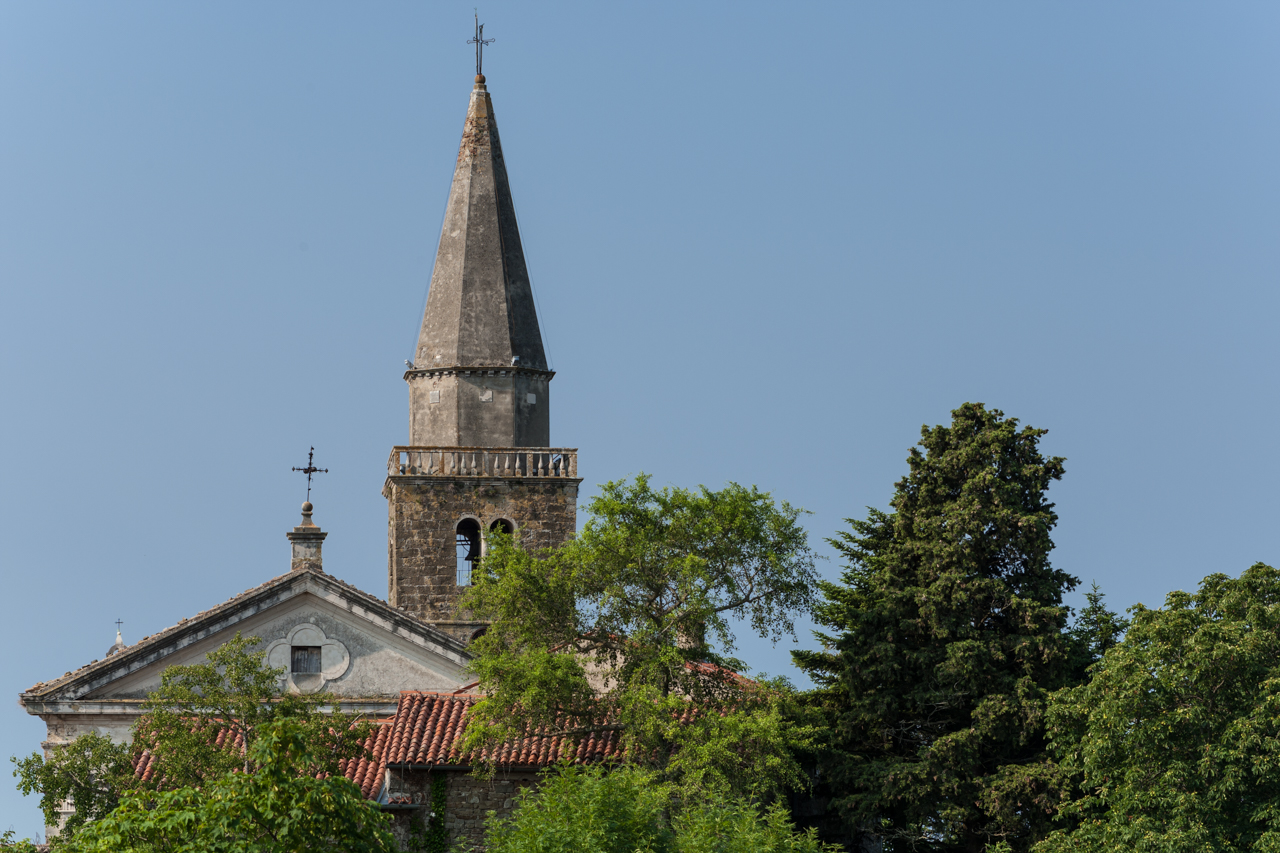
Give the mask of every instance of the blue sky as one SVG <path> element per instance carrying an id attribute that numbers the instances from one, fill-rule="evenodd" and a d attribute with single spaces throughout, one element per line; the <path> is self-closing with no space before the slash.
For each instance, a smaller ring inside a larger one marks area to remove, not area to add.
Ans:
<path id="1" fill-rule="evenodd" d="M 1054 564 L 1104 589 L 1112 605 L 1159 604 L 1169 590 L 1280 557 L 1275 336 L 1280 264 L 1280 7 L 1266 3 L 494 4 L 480 10 L 494 39 L 485 62 L 555 379 L 551 395 L 553 444 L 579 447 L 584 487 L 643 471 L 670 485 L 753 483 L 811 511 L 806 524 L 817 544 L 870 505 L 884 508 L 922 424 L 945 423 L 955 405 L 976 399 L 1049 432 L 1044 450 L 1067 458 L 1065 479 L 1051 488 L 1060 515 Z M 387 2 L 41 3 L 0 4 L 0 554 L 5 756 L 37 749 L 45 728 L 13 702 L 23 688 L 103 656 L 120 618 L 130 643 L 288 569 L 287 529 L 296 523 L 307 447 L 326 468 L 313 494 L 330 572 L 375 594 L 386 595 L 384 460 L 409 429 L 402 360 L 411 358 L 473 74 L 472 5 Z M 37 805 L 0 784 L 0 828 L 39 832 Z M 741 654 L 769 673 L 789 672 L 788 647 L 744 641 Z"/>

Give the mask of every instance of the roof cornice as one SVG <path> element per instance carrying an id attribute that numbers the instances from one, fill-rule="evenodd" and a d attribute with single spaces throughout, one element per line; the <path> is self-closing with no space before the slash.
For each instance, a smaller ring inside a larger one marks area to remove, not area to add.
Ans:
<path id="1" fill-rule="evenodd" d="M 70 700 L 58 699 L 46 700 L 31 698 L 29 694 L 21 694 L 19 698 L 20 705 L 31 715 L 49 715 L 68 714 L 136 717 L 141 713 L 146 700 L 139 699 L 83 700 Z M 391 698 L 347 699 L 334 696 L 330 707 L 344 713 L 385 716 L 394 713 L 398 700 Z"/>

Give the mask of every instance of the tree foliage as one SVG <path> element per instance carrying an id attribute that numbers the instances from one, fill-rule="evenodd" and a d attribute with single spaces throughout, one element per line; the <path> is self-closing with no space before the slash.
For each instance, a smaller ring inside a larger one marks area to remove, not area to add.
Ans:
<path id="1" fill-rule="evenodd" d="M 1130 625 L 1128 621 L 1106 607 L 1104 595 L 1095 580 L 1091 585 L 1090 591 L 1085 593 L 1086 605 L 1077 616 L 1069 632 L 1070 637 L 1075 641 L 1079 658 L 1078 665 L 1082 672 L 1102 658 L 1106 651 L 1118 644 Z"/>
<path id="2" fill-rule="evenodd" d="M 773 641 L 793 633 L 793 616 L 809 607 L 816 577 L 813 554 L 798 520 L 800 511 L 757 490 L 732 484 L 721 490 L 654 489 L 644 474 L 629 482 L 608 483 L 588 506 L 590 517 L 578 536 L 560 548 L 533 554 L 503 535 L 495 535 L 462 605 L 491 625 L 471 647 L 484 699 L 475 706 L 467 733 L 469 747 L 488 746 L 521 736 L 534 727 L 572 739 L 611 734 L 622 739 L 631 760 L 643 762 L 697 786 L 775 784 L 796 774 L 788 749 L 806 734 L 786 721 L 791 692 L 782 682 L 750 682 L 736 674 L 745 667 L 733 657 L 735 620 Z"/>
<path id="3" fill-rule="evenodd" d="M 795 832 L 784 809 L 779 805 L 763 810 L 746 800 L 720 795 L 687 801 L 672 814 L 671 788 L 652 773 L 633 767 L 566 768 L 547 777 L 539 788 L 522 791 L 512 815 L 502 820 L 491 815 L 486 829 L 488 853 L 826 853 L 830 850 L 819 843 L 813 833 Z"/>
<path id="4" fill-rule="evenodd" d="M 1280 571 L 1257 563 L 1236 580 L 1217 573 L 1204 579 L 1197 593 L 1172 592 L 1161 609 L 1134 608 L 1127 635 L 1104 654 L 1087 683 L 1055 693 L 1049 716 L 1053 747 L 1081 793 L 1062 808 L 1064 826 L 1036 848 L 1037 853 L 1080 851 L 1152 853 L 1280 851 Z"/>
<path id="5" fill-rule="evenodd" d="M 62 848 L 68 853 L 295 853 L 322 849 L 336 853 L 390 853 L 399 849 L 388 827 L 389 819 L 374 802 L 366 800 L 354 784 L 342 776 L 315 777 L 297 770 L 325 763 L 327 756 L 314 754 L 314 739 L 302 721 L 288 718 L 259 725 L 248 752 L 252 772 L 234 769 L 217 778 L 205 778 L 203 786 L 126 793 L 118 807 L 107 816 L 84 827 Z"/>
<path id="6" fill-rule="evenodd" d="M 827 713 L 831 727 L 817 762 L 822 779 L 853 831 L 881 839 L 890 850 L 974 851 L 1001 842 L 1018 851 L 1043 832 L 1062 790 L 1058 774 L 1045 755 L 1044 716 L 1048 693 L 1068 682 L 1075 658 L 1064 631 L 1067 612 L 1061 597 L 1077 580 L 1050 566 L 1051 533 L 1057 518 L 1045 492 L 1063 473 L 1063 459 L 1043 457 L 1038 443 L 1045 431 L 1026 427 L 978 403 L 955 409 L 951 426 L 923 427 L 919 446 L 909 451 L 909 474 L 897 483 L 889 512 L 872 509 L 830 542 L 848 561 L 840 583 L 822 582 L 823 601 L 816 610 L 821 650 L 795 653 L 796 661 L 819 685 L 813 700 Z"/>
<path id="7" fill-rule="evenodd" d="M 149 748 L 156 759 L 156 778 L 169 787 L 194 786 L 235 769 L 252 770 L 252 746 L 265 725 L 287 718 L 298 723 L 298 730 L 308 741 L 307 757 L 316 765 L 298 768 L 298 773 L 336 773 L 340 759 L 361 756 L 370 724 L 332 709 L 330 700 L 320 694 L 306 695 L 284 692 L 281 681 L 282 671 L 268 666 L 263 651 L 253 651 L 262 641 L 258 638 L 237 636 L 209 654 L 201 664 L 169 666 L 161 675 L 161 684 L 144 702 L 144 714 L 134 728 L 135 750 Z M 227 748 L 231 741 L 244 745 L 238 748 Z"/>
<path id="8" fill-rule="evenodd" d="M 0 834 L 0 849 L 9 853 L 37 853 L 39 849 L 37 845 L 28 838 L 17 839 L 15 831 L 11 827 Z"/>
<path id="9" fill-rule="evenodd" d="M 62 831 L 70 835 L 88 821 L 98 820 L 115 809 L 124 793 L 135 785 L 131 745 L 113 743 L 110 738 L 95 732 L 88 732 L 67 745 L 55 747 L 48 758 L 38 752 L 21 759 L 15 757 L 10 760 L 15 764 L 14 774 L 19 780 L 18 788 L 24 795 L 41 794 L 41 808 L 46 826 L 58 826 L 63 803 L 71 802 L 76 811 L 69 816 Z"/>
<path id="10" fill-rule="evenodd" d="M 162 673 L 161 685 L 148 696 L 130 744 L 116 744 L 103 735 L 87 733 L 68 744 L 56 747 L 48 758 L 39 753 L 13 761 L 23 794 L 39 793 L 47 826 L 57 826 L 64 801 L 76 809 L 60 832 L 64 840 L 73 837 L 87 821 L 97 821 L 115 810 L 130 792 L 198 788 L 233 771 L 256 772 L 254 743 L 266 728 L 285 720 L 292 722 L 291 733 L 306 740 L 306 750 L 290 750 L 287 755 L 310 762 L 292 769 L 299 776 L 336 773 L 339 760 L 364 755 L 363 743 L 371 724 L 326 707 L 325 697 L 281 693 L 281 671 L 267 665 L 258 637 L 236 637 L 208 654 L 204 663 L 169 667 Z M 146 780 L 133 769 L 145 752 L 151 755 L 154 773 Z"/>

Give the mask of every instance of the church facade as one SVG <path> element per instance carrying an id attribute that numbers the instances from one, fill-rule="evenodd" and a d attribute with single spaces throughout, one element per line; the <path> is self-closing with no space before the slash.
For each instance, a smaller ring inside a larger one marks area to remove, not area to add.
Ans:
<path id="1" fill-rule="evenodd" d="M 391 449 L 383 493 L 388 505 L 388 584 L 386 601 L 354 588 L 325 571 L 321 550 L 327 533 L 314 523 L 311 503 L 304 504 L 302 522 L 287 533 L 292 549 L 290 571 L 130 646 L 117 641 L 104 658 L 23 691 L 18 702 L 47 724 L 46 753 L 91 730 L 127 742 L 144 700 L 169 665 L 197 663 L 237 633 L 259 637 L 270 664 L 283 670 L 280 690 L 330 695 L 341 709 L 379 719 L 370 760 L 351 763 L 345 773 L 369 796 L 397 813 L 396 832 L 404 838 L 415 813 L 429 813 L 432 779 L 447 780 L 445 819 L 452 838 L 479 840 L 485 809 L 509 810 L 512 795 L 557 754 L 556 745 L 537 737 L 513 746 L 504 760 L 507 772 L 483 781 L 468 775 L 468 759 L 454 747 L 475 694 L 466 645 L 485 625 L 458 607 L 489 531 L 502 530 L 531 548 L 556 546 L 574 535 L 579 484 L 576 449 L 550 446 L 549 389 L 553 374 L 546 359 L 490 95 L 483 76 L 477 75 L 470 101 L 414 360 L 403 375 L 409 387 L 409 443 Z M 600 743 L 580 760 L 599 760 L 612 752 L 610 743 Z"/>

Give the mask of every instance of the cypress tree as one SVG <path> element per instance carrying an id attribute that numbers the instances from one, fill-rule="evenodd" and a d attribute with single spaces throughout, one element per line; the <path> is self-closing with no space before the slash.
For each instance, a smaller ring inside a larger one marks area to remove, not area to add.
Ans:
<path id="1" fill-rule="evenodd" d="M 923 427 L 919 445 L 909 452 L 909 474 L 897 483 L 889 512 L 872 509 L 829 542 L 848 560 L 840 583 L 822 583 L 823 601 L 816 610 L 821 650 L 794 653 L 797 664 L 819 685 L 813 699 L 824 711 L 830 729 L 818 760 L 819 782 L 853 831 L 883 849 L 945 851 L 1024 850 L 1047 832 L 1050 814 L 1063 793 L 1057 769 L 1046 757 L 1044 723 L 1047 693 L 1069 682 L 1079 665 L 1065 630 L 1068 611 L 1061 598 L 1078 580 L 1050 566 L 1051 532 L 1058 518 L 1045 492 L 1064 472 L 1062 457 L 1044 458 L 1037 445 L 1046 431 L 1027 427 L 982 404 L 967 403 L 954 411 L 951 426 Z"/>

